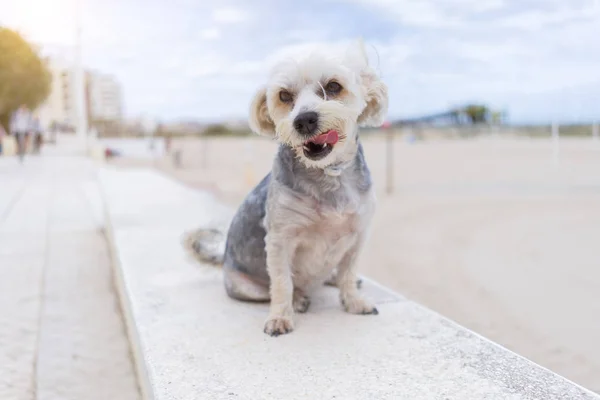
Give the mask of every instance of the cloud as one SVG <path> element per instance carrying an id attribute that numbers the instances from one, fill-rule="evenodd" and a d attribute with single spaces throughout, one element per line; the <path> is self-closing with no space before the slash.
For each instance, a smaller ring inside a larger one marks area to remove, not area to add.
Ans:
<path id="1" fill-rule="evenodd" d="M 475 0 L 457 0 L 450 2 L 430 0 L 335 0 L 344 3 L 351 3 L 360 5 L 367 10 L 377 12 L 385 18 L 390 18 L 402 24 L 406 27 L 429 28 L 437 29 L 444 28 L 460 28 L 463 24 L 465 20 L 474 15 L 499 10 L 506 6 L 505 0 L 489 0 L 485 1 Z"/>
<path id="2" fill-rule="evenodd" d="M 305 0 L 301 8 L 289 0 L 257 0 L 251 4 L 236 0 L 224 3 L 177 0 L 171 3 L 136 0 L 117 2 L 86 1 L 83 36 L 85 62 L 96 69 L 115 74 L 123 84 L 128 115 L 153 114 L 166 120 L 183 116 L 212 119 L 229 116 L 244 117 L 253 92 L 266 78 L 268 68 L 277 57 L 327 43 L 343 47 L 361 35 L 365 39 L 370 60 L 390 87 L 390 117 L 398 117 L 423 114 L 470 101 L 480 101 L 503 108 L 522 119 L 544 119 L 600 116 L 596 107 L 588 101 L 600 85 L 600 12 L 596 0 L 523 0 L 519 2 L 506 0 Z M 63 51 L 70 52 L 74 29 L 56 8 L 57 19 L 40 18 L 41 10 L 31 11 L 31 0 L 0 3 L 0 23 L 8 22 L 28 29 L 30 35 L 43 43 L 61 42 Z M 42 6 L 54 10 L 55 1 Z"/>
<path id="3" fill-rule="evenodd" d="M 0 26 L 7 26 L 17 30 L 24 34 L 29 40 L 38 41 L 43 38 L 45 43 L 51 44 L 55 46 L 71 46 L 74 42 L 76 27 L 74 22 L 76 13 L 75 0 L 57 0 L 50 2 L 35 0 L 22 0 L 18 1 L 4 1 L 0 3 Z"/>
<path id="4" fill-rule="evenodd" d="M 219 29 L 215 28 L 206 28 L 208 29 L 203 29 L 199 31 L 199 38 L 205 40 L 211 40 L 218 39 L 221 35 L 221 33 Z"/>
<path id="5" fill-rule="evenodd" d="M 219 8 L 215 9 L 212 13 L 212 20 L 217 23 L 226 24 L 233 24 L 247 21 L 250 17 L 250 13 L 244 9 L 233 7 L 226 7 L 224 8 Z"/>

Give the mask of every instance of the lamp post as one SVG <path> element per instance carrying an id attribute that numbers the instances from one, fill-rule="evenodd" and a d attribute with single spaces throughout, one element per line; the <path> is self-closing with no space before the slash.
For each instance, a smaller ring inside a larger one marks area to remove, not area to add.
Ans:
<path id="1" fill-rule="evenodd" d="M 393 186 L 394 178 L 393 174 L 394 166 L 394 158 L 393 160 L 394 152 L 394 136 L 393 131 L 391 128 L 391 124 L 388 120 L 382 124 L 382 128 L 387 131 L 386 132 L 386 194 L 391 195 L 394 189 Z"/>
<path id="2" fill-rule="evenodd" d="M 76 106 L 76 124 L 77 136 L 84 141 L 86 150 L 87 152 L 89 146 L 88 139 L 87 108 L 86 99 L 85 76 L 83 65 L 82 26 L 82 0 L 76 0 L 76 6 L 75 27 L 76 31 L 75 44 L 74 87 Z"/>

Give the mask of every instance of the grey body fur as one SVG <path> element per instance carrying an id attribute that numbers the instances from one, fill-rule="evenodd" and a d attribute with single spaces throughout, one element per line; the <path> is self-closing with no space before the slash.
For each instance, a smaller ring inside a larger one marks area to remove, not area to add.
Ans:
<path id="1" fill-rule="evenodd" d="M 372 186 L 370 172 L 367 166 L 361 144 L 357 142 L 358 148 L 355 158 L 339 176 L 329 176 L 321 169 L 309 168 L 299 161 L 292 149 L 285 145 L 280 145 L 272 170 L 249 194 L 239 208 L 231 223 L 227 237 L 223 264 L 227 294 L 234 298 L 251 301 L 266 301 L 270 299 L 269 293 L 270 279 L 267 267 L 267 259 L 265 239 L 267 234 L 265 223 L 269 208 L 279 210 L 277 206 L 269 207 L 269 201 L 282 192 L 301 201 L 287 203 L 284 211 L 290 214 L 283 220 L 291 223 L 295 221 L 305 224 L 306 229 L 324 223 L 319 215 L 313 212 L 318 208 L 342 214 L 358 211 L 356 201 L 363 197 L 367 197 Z M 336 264 L 331 265 L 321 265 L 321 272 L 315 282 L 305 277 L 295 283 L 295 288 L 307 291 L 314 285 L 329 278 Z M 332 240 L 316 236 L 308 243 L 300 243 L 296 251 L 301 254 L 312 251 L 315 242 L 323 241 L 328 243 Z M 314 255 L 324 263 L 328 261 L 335 262 L 326 254 Z M 307 215 L 307 205 L 314 204 L 315 208 Z M 294 271 L 296 275 L 302 271 Z"/>

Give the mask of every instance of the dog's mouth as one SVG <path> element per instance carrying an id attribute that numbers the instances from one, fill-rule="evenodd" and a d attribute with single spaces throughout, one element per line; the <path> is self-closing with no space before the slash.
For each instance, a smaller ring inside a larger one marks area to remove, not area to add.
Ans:
<path id="1" fill-rule="evenodd" d="M 303 145 L 303 149 L 304 155 L 308 158 L 312 160 L 318 160 L 322 159 L 328 155 L 333 150 L 333 146 L 337 143 L 339 139 L 339 133 L 335 130 L 330 130 L 326 132 L 313 137 L 306 141 Z"/>

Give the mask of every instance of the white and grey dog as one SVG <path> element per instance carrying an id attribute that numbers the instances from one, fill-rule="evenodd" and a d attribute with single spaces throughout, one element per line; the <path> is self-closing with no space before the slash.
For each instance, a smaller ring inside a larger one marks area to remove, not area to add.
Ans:
<path id="1" fill-rule="evenodd" d="M 295 59 L 282 61 L 273 68 L 268 84 L 257 92 L 251 104 L 250 127 L 257 133 L 275 138 L 280 144 L 270 173 L 252 190 L 234 216 L 227 234 L 224 254 L 216 254 L 208 249 L 211 231 L 198 231 L 187 234 L 185 240 L 187 248 L 199 259 L 223 265 L 226 291 L 232 298 L 248 301 L 270 301 L 270 312 L 264 327 L 265 333 L 274 336 L 290 332 L 294 329 L 293 312 L 306 312 L 310 303 L 308 295 L 313 288 L 333 280 L 340 291 L 340 300 L 346 311 L 356 314 L 378 314 L 374 305 L 360 294 L 357 285 L 356 259 L 363 245 L 376 204 L 370 175 L 358 135 L 359 126 L 381 126 L 386 115 L 388 102 L 387 87 L 369 65 L 363 43 L 359 41 L 340 53 L 323 48 Z"/>

